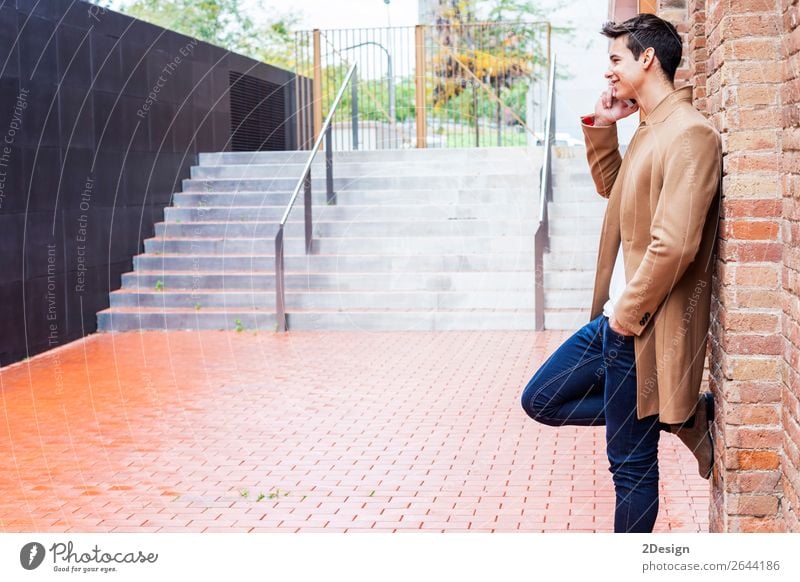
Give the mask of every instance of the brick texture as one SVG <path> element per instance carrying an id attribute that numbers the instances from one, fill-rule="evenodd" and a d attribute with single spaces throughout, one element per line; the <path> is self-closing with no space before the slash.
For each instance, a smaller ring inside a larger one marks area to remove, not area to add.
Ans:
<path id="1" fill-rule="evenodd" d="M 800 157 L 800 120 L 797 111 L 800 100 L 800 31 L 800 8 L 797 1 L 781 0 L 774 15 L 779 17 L 781 28 L 780 45 L 783 51 L 785 77 L 779 92 L 779 112 L 782 119 L 780 141 L 781 156 L 780 179 L 782 207 L 781 233 L 785 249 L 782 259 L 782 276 L 781 327 L 783 339 L 783 379 L 781 417 L 782 436 L 781 472 L 783 477 L 781 490 L 782 496 L 779 510 L 785 523 L 785 531 L 800 532 L 800 520 L 797 512 L 800 493 L 800 387 L 800 377 L 797 372 L 800 358 L 800 253 L 796 250 L 800 239 L 800 172 L 797 162 Z"/>
<path id="2" fill-rule="evenodd" d="M 518 532 L 613 532 L 615 493 L 605 449 L 605 427 L 546 426 L 528 419 L 520 404 L 520 393 L 537 368 L 569 336 L 568 332 L 290 332 L 286 334 L 206 331 L 96 334 L 0 371 L 0 413 L 5 425 L 0 434 L 0 458 L 6 460 L 0 504 L 0 533 L 25 532 Z M 709 489 L 690 452 L 676 436 L 663 433 L 659 447 L 660 509 L 654 532 L 707 532 Z M 762 494 L 746 499 L 754 484 L 744 478 L 736 484 L 737 507 L 757 515 L 772 508 Z M 765 477 L 775 483 L 778 463 L 774 456 L 740 460 L 764 466 Z"/>
<path id="3" fill-rule="evenodd" d="M 709 348 L 710 383 L 719 410 L 714 427 L 717 455 L 712 483 L 710 531 L 747 532 L 800 531 L 797 513 L 800 466 L 800 376 L 796 371 L 800 363 L 800 253 L 793 248 L 800 240 L 800 113 L 800 36 L 797 0 L 693 0 L 669 2 L 662 0 L 658 11 L 684 34 L 684 59 L 676 79 L 694 85 L 695 105 L 707 115 L 724 137 L 723 209 L 719 232 Z"/>

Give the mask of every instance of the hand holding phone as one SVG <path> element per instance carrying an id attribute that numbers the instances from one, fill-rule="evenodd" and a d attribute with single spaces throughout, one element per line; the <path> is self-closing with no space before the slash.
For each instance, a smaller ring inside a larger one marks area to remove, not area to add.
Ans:
<path id="1" fill-rule="evenodd" d="M 595 112 L 595 123 L 598 125 L 610 125 L 623 118 L 635 113 L 639 108 L 635 100 L 631 99 L 620 100 L 616 99 L 616 91 L 612 84 L 608 89 L 602 93 L 596 105 Z"/>

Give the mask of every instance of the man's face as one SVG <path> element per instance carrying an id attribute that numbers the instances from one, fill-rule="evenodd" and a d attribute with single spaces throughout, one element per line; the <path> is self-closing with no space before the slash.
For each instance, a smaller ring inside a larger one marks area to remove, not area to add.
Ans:
<path id="1" fill-rule="evenodd" d="M 633 53 L 626 47 L 627 35 L 614 38 L 609 49 L 609 67 L 604 76 L 615 91 L 615 99 L 637 99 L 639 90 L 644 80 L 644 71 L 640 62 L 645 58 L 645 52 L 641 53 L 638 61 L 634 58 Z"/>

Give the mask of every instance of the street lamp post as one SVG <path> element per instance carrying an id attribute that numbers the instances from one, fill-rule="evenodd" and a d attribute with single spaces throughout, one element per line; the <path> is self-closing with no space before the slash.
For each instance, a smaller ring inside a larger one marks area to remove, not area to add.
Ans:
<path id="1" fill-rule="evenodd" d="M 390 52 L 381 44 L 374 41 L 367 41 L 341 49 L 342 52 L 367 45 L 374 45 L 381 49 L 386 54 L 387 60 L 387 74 L 389 86 L 389 114 L 391 122 L 394 123 L 396 119 L 396 115 L 395 90 L 393 73 L 392 58 Z"/>

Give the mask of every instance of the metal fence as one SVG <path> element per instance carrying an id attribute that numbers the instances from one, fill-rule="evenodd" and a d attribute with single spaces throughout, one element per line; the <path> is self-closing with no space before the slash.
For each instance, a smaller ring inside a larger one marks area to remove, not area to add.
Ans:
<path id="1" fill-rule="evenodd" d="M 311 147 L 348 68 L 354 62 L 358 62 L 358 78 L 338 108 L 333 120 L 333 137 L 336 150 L 368 149 L 483 147 L 531 145 L 541 143 L 546 106 L 547 72 L 550 55 L 550 24 L 545 22 L 453 23 L 428 26 L 300 31 L 296 36 L 297 76 L 305 81 L 297 84 L 298 142 L 303 150 Z"/>

